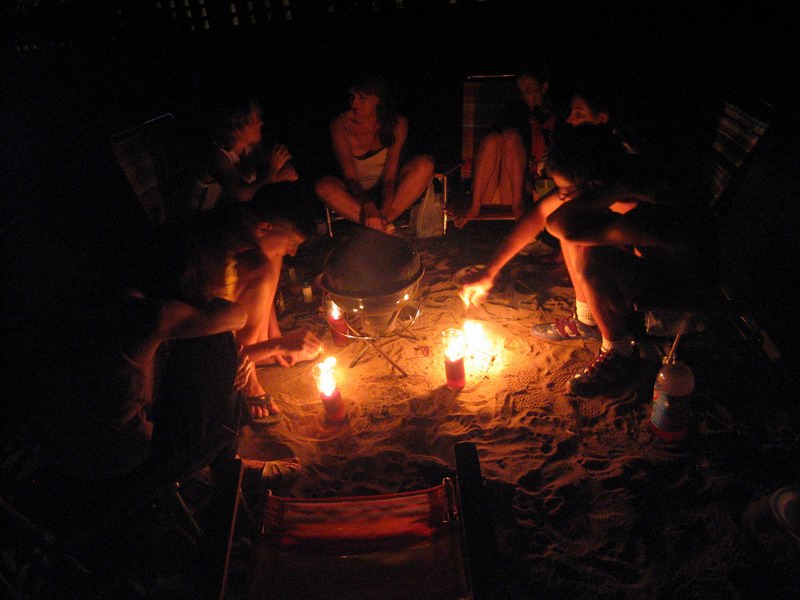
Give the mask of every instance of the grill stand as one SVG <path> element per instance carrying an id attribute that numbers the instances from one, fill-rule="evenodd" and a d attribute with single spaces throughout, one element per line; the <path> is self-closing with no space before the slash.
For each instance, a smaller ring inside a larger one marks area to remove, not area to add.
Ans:
<path id="1" fill-rule="evenodd" d="M 363 346 L 357 355 L 350 364 L 349 368 L 355 367 L 369 348 L 373 349 L 404 377 L 408 376 L 407 372 L 394 360 L 380 348 L 377 341 L 385 338 L 396 337 L 403 337 L 414 340 L 419 341 L 418 337 L 408 330 L 415 321 L 419 315 L 421 306 L 421 294 L 417 293 L 417 307 L 408 323 L 398 331 L 387 333 L 396 323 L 398 318 L 407 305 L 393 312 L 386 325 L 378 335 L 369 335 L 355 327 L 348 317 L 348 313 L 344 313 L 344 320 L 350 333 L 342 335 L 362 342 Z"/>

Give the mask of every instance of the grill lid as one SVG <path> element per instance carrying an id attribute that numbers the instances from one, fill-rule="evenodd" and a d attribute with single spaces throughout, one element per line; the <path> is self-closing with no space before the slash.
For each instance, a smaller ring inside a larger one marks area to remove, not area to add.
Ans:
<path id="1" fill-rule="evenodd" d="M 422 277 L 423 269 L 418 253 L 402 238 L 365 228 L 355 236 L 343 242 L 331 251 L 325 261 L 322 279 L 322 286 L 334 295 L 357 298 L 373 298 L 397 293 L 417 282 Z"/>

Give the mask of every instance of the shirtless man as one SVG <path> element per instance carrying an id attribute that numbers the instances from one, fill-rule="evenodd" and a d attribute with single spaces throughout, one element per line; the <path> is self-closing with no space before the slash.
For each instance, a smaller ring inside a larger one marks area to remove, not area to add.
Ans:
<path id="1" fill-rule="evenodd" d="M 583 297 L 594 324 L 580 321 L 580 315 L 566 323 L 562 320 L 533 326 L 532 332 L 537 338 L 554 341 L 582 338 L 600 339 L 601 344 L 597 359 L 568 381 L 568 394 L 587 397 L 600 395 L 627 382 L 639 361 L 625 317 L 634 300 L 645 294 L 675 300 L 710 287 L 717 279 L 718 253 L 714 219 L 706 203 L 675 183 L 667 174 L 639 156 L 627 153 L 621 141 L 606 128 L 583 125 L 565 133 L 551 149 L 545 166 L 558 187 L 558 195 L 550 201 L 561 205 L 546 213 L 534 211 L 523 217 L 527 229 L 512 233 L 486 268 L 465 282 L 459 293 L 466 304 L 478 304 L 486 297 L 500 268 L 515 254 L 525 234 L 537 234 L 545 224 L 549 232 L 559 239 L 576 295 Z"/>
<path id="2" fill-rule="evenodd" d="M 252 364 L 244 389 L 254 420 L 259 423 L 274 420 L 281 412 L 276 403 L 260 384 L 256 375 L 254 365 L 273 364 L 289 367 L 298 362 L 315 358 L 321 353 L 323 346 L 319 339 L 307 328 L 299 328 L 285 334 L 281 332 L 274 306 L 274 300 L 285 256 L 295 256 L 298 248 L 314 231 L 314 225 L 286 188 L 270 186 L 256 193 L 253 201 L 224 208 L 218 213 L 221 225 L 215 235 L 241 236 L 240 252 L 229 255 L 226 276 L 226 298 L 242 306 L 247 314 L 246 322 L 236 333 L 236 338 L 244 353 Z"/>

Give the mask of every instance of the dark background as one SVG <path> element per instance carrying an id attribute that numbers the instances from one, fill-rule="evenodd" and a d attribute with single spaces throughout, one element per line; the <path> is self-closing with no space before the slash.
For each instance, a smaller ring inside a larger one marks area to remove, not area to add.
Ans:
<path id="1" fill-rule="evenodd" d="M 668 157 L 682 154 L 687 124 L 725 97 L 745 106 L 771 105 L 771 126 L 759 150 L 759 165 L 771 187 L 744 201 L 758 216 L 743 212 L 740 220 L 759 224 L 757 234 L 746 230 L 735 244 L 751 262 L 734 265 L 760 294 L 766 322 L 786 332 L 784 320 L 798 276 L 796 238 L 798 174 L 796 77 L 800 55 L 790 16 L 765 5 L 713 3 L 682 10 L 652 3 L 635 10 L 607 3 L 417 0 L 247 2 L 180 0 L 142 1 L 15 0 L 1 8 L 2 142 L 4 356 L 22 379 L 44 353 L 44 344 L 68 321 L 78 330 L 86 310 L 130 262 L 147 224 L 110 150 L 112 134 L 168 111 L 188 134 L 198 131 L 213 92 L 239 90 L 256 93 L 263 101 L 267 135 L 288 144 L 302 178 L 308 181 L 333 168 L 327 129 L 329 119 L 345 107 L 345 77 L 362 66 L 379 67 L 396 77 L 411 126 L 410 149 L 429 152 L 440 162 L 460 157 L 462 84 L 466 75 L 513 72 L 520 60 L 544 57 L 552 69 L 552 99 L 566 109 L 573 82 L 590 75 L 604 79 L 619 98 L 622 116 Z M 794 353 L 793 334 L 780 340 L 787 355 Z"/>

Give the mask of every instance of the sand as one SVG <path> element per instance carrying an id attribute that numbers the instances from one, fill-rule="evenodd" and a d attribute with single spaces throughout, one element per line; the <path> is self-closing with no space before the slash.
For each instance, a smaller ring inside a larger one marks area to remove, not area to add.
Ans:
<path id="1" fill-rule="evenodd" d="M 347 408 L 346 422 L 327 424 L 310 371 L 313 363 L 259 369 L 259 377 L 286 415 L 278 425 L 245 430 L 241 455 L 254 458 L 300 457 L 304 471 L 290 493 L 297 498 L 373 494 L 420 489 L 455 475 L 453 444 L 468 440 L 477 446 L 497 542 L 500 571 L 493 595 L 499 598 L 795 598 L 800 592 L 797 542 L 777 526 L 766 503 L 773 489 L 800 481 L 797 462 L 798 430 L 794 400 L 777 396 L 767 367 L 752 356 L 745 345 L 722 327 L 686 337 L 681 354 L 694 369 L 697 382 L 690 435 L 680 445 L 669 445 L 654 437 L 648 428 L 653 382 L 667 339 L 649 339 L 640 347 L 645 359 L 640 376 L 630 387 L 612 396 L 581 400 L 564 394 L 567 379 L 595 357 L 599 342 L 544 343 L 529 335 L 530 325 L 570 314 L 575 294 L 555 252 L 540 242 L 510 263 L 485 305 L 467 311 L 457 296 L 457 280 L 466 267 L 486 261 L 510 224 L 473 223 L 463 230 L 450 229 L 444 238 L 407 241 L 418 250 L 426 270 L 421 285 L 420 314 L 406 335 L 380 340 L 381 348 L 409 374 L 405 378 L 371 348 L 354 367 L 348 366 L 363 346 L 360 340 L 340 349 L 333 344 L 319 308 L 321 295 L 317 289 L 312 305 L 297 299 L 280 324 L 285 331 L 302 323 L 324 335 L 325 355 L 337 357 L 336 379 Z M 467 319 L 483 324 L 490 346 L 470 351 L 466 359 L 467 383 L 460 392 L 446 388 L 441 331 L 462 326 Z M 324 240 L 296 262 L 299 269 L 319 270 L 319 256 L 334 241 Z"/>

